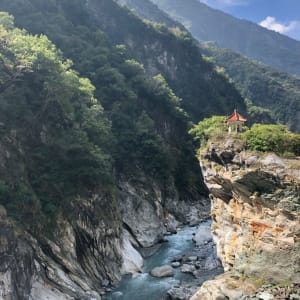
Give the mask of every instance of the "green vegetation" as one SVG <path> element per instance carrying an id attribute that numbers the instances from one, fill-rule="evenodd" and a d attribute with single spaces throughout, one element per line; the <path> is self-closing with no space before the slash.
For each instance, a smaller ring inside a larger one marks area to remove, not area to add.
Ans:
<path id="1" fill-rule="evenodd" d="M 269 124 L 254 124 L 251 128 L 242 133 L 235 134 L 234 138 L 244 139 L 246 143 L 247 148 L 254 151 L 269 152 L 273 152 L 286 157 L 300 156 L 300 134 L 295 134 L 288 130 L 286 126 L 282 125 Z M 227 135 L 227 127 L 224 123 L 225 116 L 212 116 L 201 121 L 188 132 L 193 136 L 195 140 L 200 142 L 201 147 L 205 146 L 208 140 L 223 140 Z"/>
<path id="2" fill-rule="evenodd" d="M 224 123 L 225 117 L 226 116 L 213 116 L 209 118 L 206 118 L 202 121 L 201 121 L 196 125 L 188 132 L 192 135 L 193 135 L 195 140 L 200 142 L 201 146 L 205 145 L 207 141 L 211 138 L 223 137 L 227 130 L 226 124 Z"/>
<path id="3" fill-rule="evenodd" d="M 167 189 L 174 183 L 181 199 L 199 199 L 199 194 L 206 195 L 207 191 L 203 183 L 197 161 L 194 156 L 194 145 L 188 133 L 191 124 L 190 119 L 197 121 L 216 112 L 223 114 L 229 113 L 236 104 L 240 111 L 245 111 L 245 104 L 241 96 L 223 75 L 215 71 L 213 65 L 202 58 L 198 47 L 191 36 L 177 28 L 169 29 L 165 26 L 149 22 L 144 22 L 131 12 L 117 5 L 115 1 L 102 0 L 85 2 L 81 0 L 73 1 L 68 0 L 48 1 L 46 5 L 43 0 L 2 0 L 0 4 L 0 9 L 8 11 L 14 15 L 17 26 L 26 28 L 32 34 L 46 34 L 62 52 L 63 57 L 70 58 L 74 63 L 73 68 L 83 76 L 87 77 L 95 88 L 94 97 L 100 99 L 104 109 L 103 114 L 110 127 L 111 132 L 105 140 L 109 145 L 109 157 L 114 173 L 113 179 L 122 175 L 135 177 L 141 171 Z M 51 162 L 39 172 L 47 173 L 52 166 Z M 96 139 L 97 135 L 90 130 L 90 136 Z M 73 164 L 71 159 L 67 165 Z M 37 162 L 38 156 L 32 162 Z M 55 165 L 54 170 L 60 168 Z"/>
<path id="4" fill-rule="evenodd" d="M 270 125 L 254 124 L 250 130 L 246 131 L 243 135 L 247 143 L 247 146 L 252 150 L 262 151 L 264 152 L 271 151 L 279 154 L 288 156 L 291 155 L 300 155 L 300 134 L 295 134 L 289 131 L 286 126 L 280 125 Z"/>
<path id="5" fill-rule="evenodd" d="M 81 0 L 74 1 L 68 0 L 48 1 L 46 6 L 43 0 L 2 0 L 0 4 L 0 10 L 5 10 L 14 15 L 17 26 L 26 28 L 30 32 L 36 34 L 45 33 L 64 54 L 74 62 L 74 68 L 84 76 L 88 77 L 96 88 L 96 96 L 103 100 L 104 109 L 110 108 L 113 101 L 121 101 L 126 95 L 122 92 L 127 82 L 120 67 L 124 59 L 134 59 L 144 66 L 147 76 L 161 74 L 175 94 L 182 99 L 181 106 L 191 117 L 194 122 L 217 113 L 226 115 L 235 107 L 242 113 L 246 111 L 246 107 L 242 98 L 235 88 L 225 77 L 214 70 L 214 65 L 202 58 L 199 48 L 192 37 L 178 28 L 169 29 L 164 25 L 151 22 L 144 22 L 130 11 L 121 7 L 114 1 L 108 0 L 90 1 L 85 6 L 85 1 Z M 114 45 L 125 45 L 127 50 L 118 49 L 114 49 Z"/>
<path id="6" fill-rule="evenodd" d="M 253 102 L 249 99 L 245 99 L 245 101 L 247 108 L 247 112 L 249 116 L 249 121 L 250 119 L 251 124 L 257 123 L 268 124 L 276 123 L 274 115 L 270 109 L 264 108 L 260 106 L 253 105 Z"/>
<path id="7" fill-rule="evenodd" d="M 206 190 L 202 181 L 199 167 L 193 154 L 194 150 L 192 142 L 188 134 L 190 123 L 188 116 L 181 107 L 181 101 L 172 90 L 161 74 L 148 79 L 144 66 L 129 55 L 127 47 L 121 44 L 111 45 L 104 32 L 97 30 L 90 31 L 86 27 L 78 25 L 76 34 L 72 35 L 73 25 L 66 21 L 62 27 L 46 27 L 65 51 L 64 54 L 53 45 L 45 35 L 30 35 L 24 30 L 14 29 L 13 18 L 6 13 L 1 13 L 0 18 L 1 25 L 0 36 L 1 42 L 0 57 L 2 61 L 0 76 L 0 90 L 1 144 L 11 158 L 8 164 L 0 170 L 0 203 L 6 207 L 10 215 L 33 230 L 41 229 L 46 223 L 49 230 L 54 225 L 56 216 L 60 213 L 67 215 L 73 212 L 73 202 L 80 197 L 84 197 L 98 192 L 110 195 L 108 199 L 115 199 L 115 179 L 120 175 L 131 177 L 142 172 L 150 179 L 156 180 L 163 188 L 174 185 L 182 198 L 197 199 L 202 194 L 206 194 Z M 62 57 L 75 57 L 75 67 L 91 79 L 81 77 L 72 68 L 72 62 Z M 99 104 L 100 97 L 105 109 Z M 166 32 L 169 36 L 176 37 L 172 33 Z"/>
<path id="8" fill-rule="evenodd" d="M 202 49 L 206 55 L 210 56 L 217 64 L 224 68 L 229 77 L 234 81 L 236 86 L 244 97 L 247 98 L 246 102 L 248 113 L 252 117 L 248 119 L 254 123 L 275 123 L 276 121 L 287 125 L 293 131 L 300 132 L 300 79 L 283 72 L 271 68 L 254 61 L 248 59 L 230 50 L 222 49 L 207 45 L 202 45 Z"/>
<path id="9" fill-rule="evenodd" d="M 23 30 L 13 29 L 13 18 L 5 13 L 0 13 L 0 58 L 2 62 L 0 76 L 0 114 L 2 125 L 1 144 L 7 151 L 16 165 L 12 167 L 9 162 L 1 172 L 1 190 L 0 203 L 4 205 L 10 213 L 20 220 L 27 221 L 40 209 L 50 220 L 57 211 L 68 207 L 70 200 L 77 195 L 82 195 L 98 187 L 100 182 L 106 188 L 112 185 L 111 128 L 110 123 L 104 115 L 102 106 L 94 96 L 94 88 L 88 79 L 79 77 L 77 73 L 71 69 L 71 61 L 62 59 L 61 54 L 45 36 L 33 36 L 28 34 Z"/>
<path id="10" fill-rule="evenodd" d="M 169 29 L 163 25 L 142 21 L 131 12 L 119 6 L 113 1 L 90 1 L 87 7 L 84 1 L 57 0 L 45 2 L 41 0 L 2 0 L 0 8 L 14 13 L 16 24 L 34 34 L 13 27 L 13 18 L 6 13 L 0 13 L 0 58 L 2 62 L 0 66 L 0 129 L 1 137 L 0 162 L 4 161 L 0 170 L 0 201 L 17 220 L 33 227 L 38 222 L 42 226 L 54 220 L 59 213 L 66 215 L 73 212 L 75 200 L 97 193 L 108 195 L 108 199 L 116 200 L 116 182 L 121 178 L 134 178 L 142 174 L 159 185 L 166 195 L 174 185 L 181 199 L 195 200 L 207 193 L 194 152 L 195 146 L 188 132 L 192 125 L 191 120 L 198 121 L 215 113 L 227 115 L 235 106 L 243 113 L 246 109 L 244 101 L 232 84 L 226 79 L 226 75 L 201 56 L 198 48 L 191 36 L 177 28 Z M 223 117 L 213 117 L 211 121 L 207 119 L 190 131 L 202 142 L 214 135 L 221 135 L 224 128 Z M 94 12 L 101 12 L 101 17 Z"/>
<path id="11" fill-rule="evenodd" d="M 214 9 L 197 0 L 191 0 L 187 1 L 179 0 L 151 0 L 160 8 L 167 13 L 171 14 L 172 17 L 186 26 L 196 39 L 200 41 L 213 41 L 220 47 L 233 50 L 246 56 L 262 62 L 275 68 L 286 72 L 300 76 L 300 42 L 288 37 L 266 29 L 254 23 L 236 18 L 219 10 Z M 148 0 L 140 0 L 144 3 Z"/>

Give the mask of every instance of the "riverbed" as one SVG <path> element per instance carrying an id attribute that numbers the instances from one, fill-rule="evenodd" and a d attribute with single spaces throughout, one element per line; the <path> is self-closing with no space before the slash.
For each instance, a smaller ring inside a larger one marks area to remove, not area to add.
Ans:
<path id="1" fill-rule="evenodd" d="M 178 233 L 165 237 L 166 242 L 162 243 L 161 247 L 155 254 L 150 257 L 145 259 L 144 264 L 143 273 L 133 276 L 129 275 L 124 277 L 117 287 L 115 287 L 111 293 L 107 294 L 103 297 L 106 300 L 113 300 L 117 299 L 128 300 L 138 300 L 142 299 L 153 300 L 161 300 L 166 294 L 168 290 L 175 286 L 183 285 L 198 286 L 206 280 L 222 272 L 222 268 L 216 268 L 212 270 L 201 270 L 201 278 L 195 278 L 192 274 L 186 273 L 182 273 L 179 268 L 174 269 L 174 277 L 158 278 L 153 277 L 148 273 L 155 267 L 170 264 L 173 258 L 191 253 L 195 250 L 195 244 L 192 239 L 194 234 L 203 228 L 204 231 L 211 223 L 208 221 L 202 223 L 196 227 L 185 227 L 179 228 Z"/>

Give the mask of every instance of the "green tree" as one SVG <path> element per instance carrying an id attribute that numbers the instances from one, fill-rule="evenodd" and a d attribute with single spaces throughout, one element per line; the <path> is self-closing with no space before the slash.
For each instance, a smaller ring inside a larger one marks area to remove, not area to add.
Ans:
<path id="1" fill-rule="evenodd" d="M 254 124 L 250 130 L 246 131 L 243 135 L 247 143 L 248 147 L 252 150 L 262 151 L 265 152 L 270 151 L 275 152 L 279 154 L 283 154 L 286 152 L 294 153 L 296 155 L 300 155 L 300 134 L 294 134 L 288 130 L 286 126 L 282 125 L 272 125 Z"/>
<path id="2" fill-rule="evenodd" d="M 224 116 L 212 116 L 201 121 L 190 130 L 189 133 L 194 136 L 194 140 L 199 141 L 201 145 L 205 144 L 207 142 L 209 138 L 219 136 L 224 136 L 224 133 L 226 133 L 225 118 Z"/>

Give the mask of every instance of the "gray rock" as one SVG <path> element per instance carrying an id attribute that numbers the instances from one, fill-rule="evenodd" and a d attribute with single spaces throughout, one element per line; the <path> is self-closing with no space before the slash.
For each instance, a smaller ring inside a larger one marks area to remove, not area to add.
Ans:
<path id="1" fill-rule="evenodd" d="M 167 295 L 173 300 L 186 300 L 190 299 L 190 298 L 197 289 L 197 287 L 190 287 L 182 286 L 178 287 L 174 286 L 169 290 L 168 289 Z"/>
<path id="2" fill-rule="evenodd" d="M 201 226 L 199 230 L 198 230 L 193 238 L 193 241 L 196 242 L 197 245 L 205 244 L 206 243 L 212 241 L 212 237 L 210 225 L 208 222 L 207 226 Z"/>
<path id="3" fill-rule="evenodd" d="M 198 257 L 196 256 L 189 256 L 188 259 L 188 261 L 194 262 L 197 261 Z"/>
<path id="4" fill-rule="evenodd" d="M 221 262 L 220 261 L 213 252 L 206 260 L 204 266 L 205 269 L 208 270 L 212 270 L 221 266 Z"/>
<path id="5" fill-rule="evenodd" d="M 172 267 L 176 268 L 180 267 L 181 263 L 179 262 L 172 262 L 171 265 Z"/>
<path id="6" fill-rule="evenodd" d="M 172 214 L 169 214 L 165 225 L 166 227 L 167 232 L 173 233 L 171 234 L 177 233 L 177 228 L 179 225 L 179 223 Z"/>
<path id="7" fill-rule="evenodd" d="M 262 292 L 257 295 L 259 298 L 259 299 L 264 300 L 272 300 L 274 299 L 272 294 L 267 292 Z"/>
<path id="8" fill-rule="evenodd" d="M 134 182 L 122 181 L 118 183 L 120 191 L 120 200 L 123 222 L 125 224 L 129 227 L 132 234 L 142 247 L 150 247 L 162 240 L 164 229 L 163 218 L 164 220 L 163 209 L 161 203 L 161 192 L 158 187 L 156 187 L 154 183 L 149 183 L 146 179 L 141 177 L 141 179 Z"/>
<path id="9" fill-rule="evenodd" d="M 151 270 L 150 275 L 154 277 L 169 277 L 173 276 L 174 272 L 173 268 L 172 267 L 168 265 L 163 265 L 165 266 L 156 267 Z"/>
<path id="10" fill-rule="evenodd" d="M 181 267 L 181 272 L 186 273 L 193 273 L 196 269 L 194 265 L 187 264 L 183 264 Z"/>
<path id="11" fill-rule="evenodd" d="M 161 243 L 159 243 L 155 245 L 150 247 L 144 248 L 138 248 L 139 253 L 140 252 L 143 257 L 143 258 L 147 258 L 153 255 L 158 251 L 159 251 L 159 250 L 163 244 Z"/>
<path id="12" fill-rule="evenodd" d="M 172 258 L 172 262 L 176 262 L 177 261 L 181 262 L 183 259 L 183 255 L 178 255 L 180 256 L 176 256 Z"/>
<path id="13" fill-rule="evenodd" d="M 276 165 L 284 167 L 286 167 L 286 166 L 283 159 L 278 156 L 275 154 L 270 154 L 266 156 L 262 161 L 263 165 L 268 166 L 272 165 Z"/>

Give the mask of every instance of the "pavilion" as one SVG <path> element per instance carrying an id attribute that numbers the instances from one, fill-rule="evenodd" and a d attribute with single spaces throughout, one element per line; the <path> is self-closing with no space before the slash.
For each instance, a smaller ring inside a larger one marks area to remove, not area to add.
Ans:
<path id="1" fill-rule="evenodd" d="M 225 119 L 225 123 L 228 125 L 228 131 L 229 133 L 233 132 L 233 131 L 237 133 L 242 131 L 242 127 L 247 120 L 247 119 L 238 113 L 236 109 L 235 109 L 233 113 L 228 117 Z"/>

